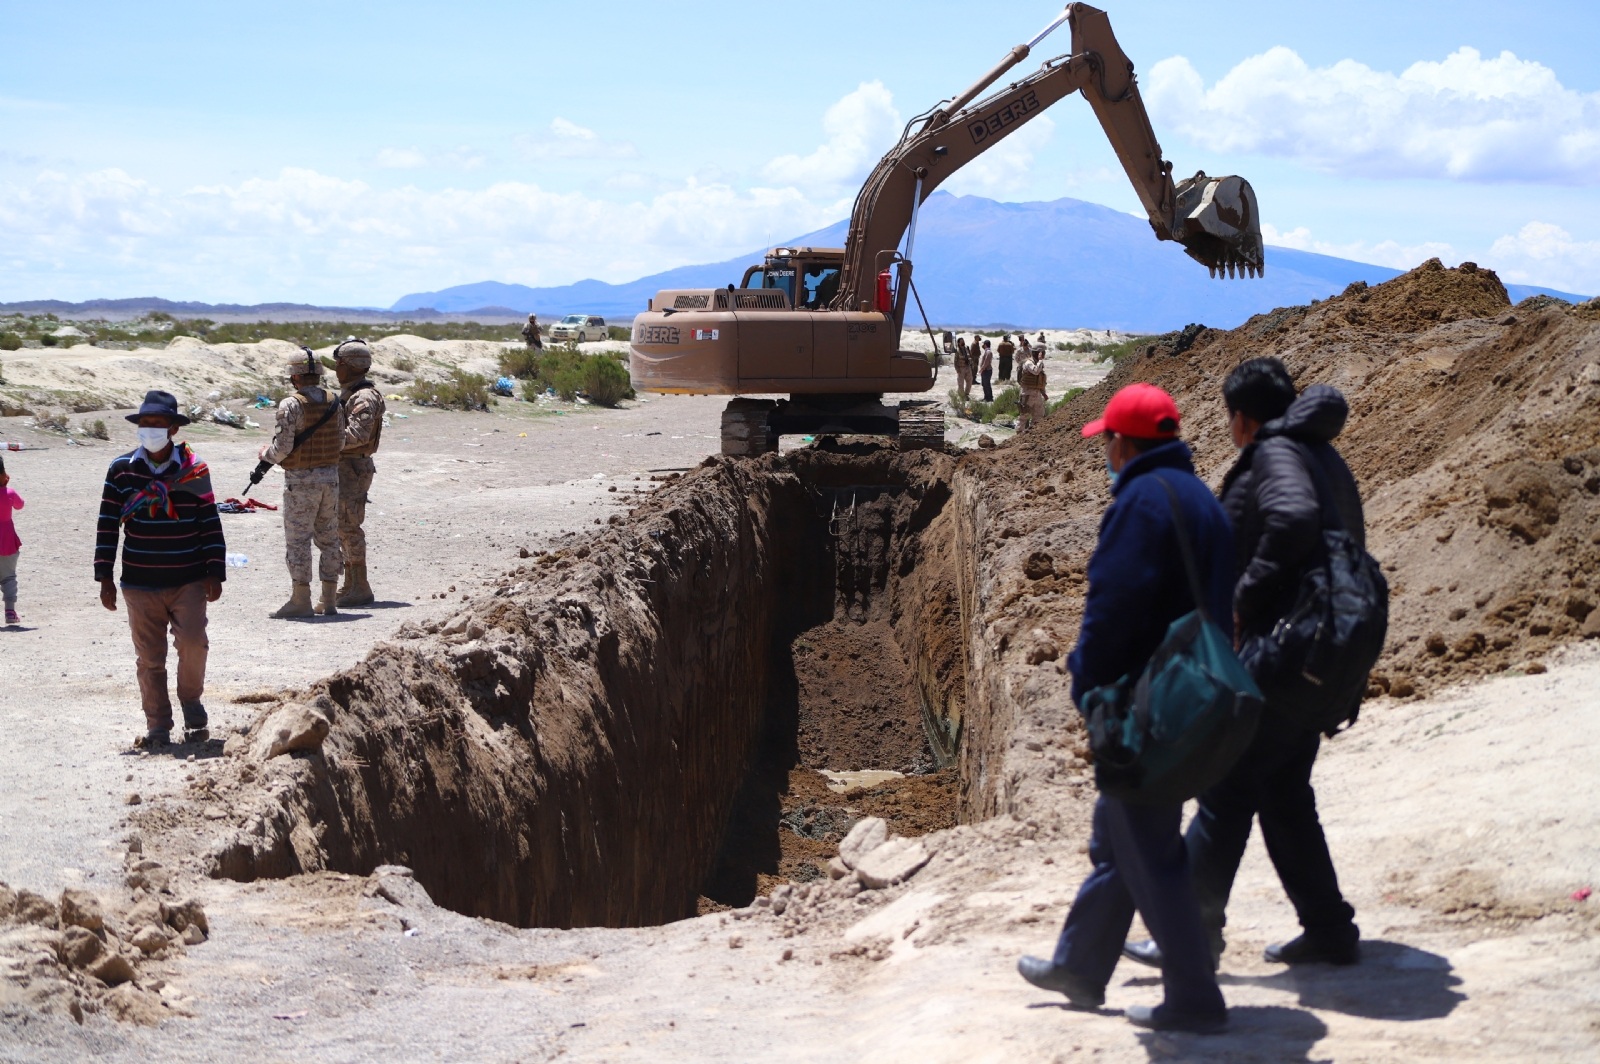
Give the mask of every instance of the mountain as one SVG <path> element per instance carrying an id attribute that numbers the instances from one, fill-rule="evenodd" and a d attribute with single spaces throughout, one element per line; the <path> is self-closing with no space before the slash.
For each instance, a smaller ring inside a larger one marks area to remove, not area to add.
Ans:
<path id="1" fill-rule="evenodd" d="M 1146 221 L 1102 206 L 1068 198 L 1047 202 L 1009 203 L 937 192 L 926 202 L 919 221 L 914 280 L 934 324 L 1104 328 L 1135 332 L 1167 331 L 1195 321 L 1218 327 L 1234 327 L 1256 313 L 1335 295 L 1356 279 L 1373 284 L 1398 276 L 1401 271 L 1292 249 L 1268 247 L 1265 279 L 1214 281 L 1174 243 L 1154 240 Z M 492 304 L 550 317 L 572 312 L 594 313 L 625 321 L 644 309 L 648 299 L 664 288 L 710 288 L 738 282 L 747 266 L 761 260 L 764 249 L 722 263 L 683 267 L 618 285 L 588 279 L 564 287 L 536 288 L 489 281 L 404 296 L 389 309 L 396 313 L 428 308 L 455 314 Z M 848 223 L 844 221 L 786 242 L 791 245 L 844 246 Z M 1520 285 L 1507 285 L 1513 302 L 1541 292 L 1578 303 L 1587 297 Z"/>

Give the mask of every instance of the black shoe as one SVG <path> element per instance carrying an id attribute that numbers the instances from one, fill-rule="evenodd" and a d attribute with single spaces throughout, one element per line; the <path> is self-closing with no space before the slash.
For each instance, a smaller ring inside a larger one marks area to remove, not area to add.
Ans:
<path id="1" fill-rule="evenodd" d="M 1205 1035 L 1222 1033 L 1229 1026 L 1226 1012 L 1213 1016 L 1192 1015 L 1176 1012 L 1164 1004 L 1157 1006 L 1130 1006 L 1125 1009 L 1125 1015 L 1129 1022 L 1139 1027 L 1157 1031 L 1174 1031 Z"/>
<path id="2" fill-rule="evenodd" d="M 1292 940 L 1268 946 L 1263 955 L 1266 961 L 1291 965 L 1317 963 L 1345 966 L 1357 964 L 1360 959 L 1360 948 L 1358 940 L 1345 945 L 1331 945 L 1314 941 L 1303 934 Z"/>
<path id="3" fill-rule="evenodd" d="M 1122 955 L 1128 959 L 1151 968 L 1161 969 L 1163 960 L 1159 946 L 1151 938 L 1140 941 L 1126 941 L 1122 949 Z"/>
<path id="4" fill-rule="evenodd" d="M 1098 1009 L 1104 1002 L 1104 988 L 1093 985 L 1046 960 L 1030 956 L 1023 956 L 1017 963 L 1017 971 L 1029 983 L 1042 989 L 1058 992 L 1064 995 L 1073 1007 L 1086 1010 Z"/>
<path id="5" fill-rule="evenodd" d="M 208 717 L 203 705 L 199 703 L 182 706 L 185 728 L 184 742 L 189 743 L 203 743 L 209 739 L 208 722 Z"/>
<path id="6" fill-rule="evenodd" d="M 171 745 L 170 736 L 170 728 L 153 728 L 148 730 L 140 746 L 143 750 L 150 751 L 162 749 Z"/>
<path id="7" fill-rule="evenodd" d="M 1160 969 L 1163 964 L 1163 957 L 1159 946 L 1151 938 L 1146 940 L 1125 942 L 1121 952 L 1123 956 L 1137 963 L 1153 968 Z M 1211 956 L 1213 972 L 1220 969 L 1221 945 L 1212 944 Z"/>

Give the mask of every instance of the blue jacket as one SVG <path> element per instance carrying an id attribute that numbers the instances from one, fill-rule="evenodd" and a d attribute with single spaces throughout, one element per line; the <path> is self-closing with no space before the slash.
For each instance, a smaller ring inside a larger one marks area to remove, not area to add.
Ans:
<path id="1" fill-rule="evenodd" d="M 1141 672 L 1173 621 L 1195 609 L 1179 548 L 1169 497 L 1157 479 L 1165 480 L 1176 492 L 1212 620 L 1231 637 L 1235 566 L 1232 530 L 1222 506 L 1193 471 L 1191 451 L 1183 441 L 1174 441 L 1141 454 L 1126 465 L 1112 488 L 1113 501 L 1101 520 L 1098 543 L 1088 565 L 1088 589 L 1078 641 L 1068 660 L 1074 701 L 1078 704 L 1089 690 Z"/>

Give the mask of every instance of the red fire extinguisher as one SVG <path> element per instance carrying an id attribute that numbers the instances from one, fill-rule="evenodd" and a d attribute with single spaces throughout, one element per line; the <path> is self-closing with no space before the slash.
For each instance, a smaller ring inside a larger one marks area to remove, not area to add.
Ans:
<path id="1" fill-rule="evenodd" d="M 877 274 L 876 309 L 883 313 L 890 313 L 893 307 L 893 300 L 891 290 L 891 272 L 886 269 Z"/>

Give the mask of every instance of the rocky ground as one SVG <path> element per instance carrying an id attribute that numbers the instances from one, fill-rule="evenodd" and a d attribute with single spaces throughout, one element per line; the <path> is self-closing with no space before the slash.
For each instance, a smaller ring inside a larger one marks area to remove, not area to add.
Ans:
<path id="1" fill-rule="evenodd" d="M 270 515 L 227 518 L 230 549 L 251 555 L 211 614 L 213 743 L 154 758 L 130 750 L 138 726 L 123 622 L 93 601 L 87 561 L 99 475 L 116 448 L 6 426 L 5 437 L 52 448 L 7 458 L 21 494 L 23 628 L 4 631 L 6 753 L 0 803 L 0 891 L 0 1059 L 294 1059 L 865 1060 L 1590 1060 L 1600 1045 L 1600 918 L 1586 890 L 1600 877 L 1599 813 L 1585 800 L 1600 762 L 1600 647 L 1589 635 L 1598 326 L 1563 308 L 1508 307 L 1485 275 L 1425 268 L 1402 282 L 1162 345 L 1117 367 L 1111 380 L 1155 379 L 1179 393 L 1205 474 L 1216 479 L 1228 458 L 1215 393 L 1238 357 L 1275 350 L 1303 377 L 1344 386 L 1356 410 L 1346 447 L 1368 494 L 1374 551 L 1393 570 L 1395 634 L 1358 727 L 1328 744 L 1316 771 L 1320 803 L 1343 882 L 1369 941 L 1360 967 L 1287 971 L 1259 960 L 1262 946 L 1294 934 L 1293 916 L 1256 842 L 1235 891 L 1222 972 L 1234 1028 L 1214 1039 L 1138 1034 L 1116 1011 L 1160 996 L 1154 973 L 1124 964 L 1099 1015 L 1070 1013 L 1014 976 L 1017 954 L 1046 952 L 1082 875 L 1093 781 L 1062 686 L 1088 549 L 1105 497 L 1099 456 L 1074 431 L 1107 394 L 1092 390 L 1033 436 L 929 470 L 950 492 L 912 562 L 959 574 L 964 743 L 954 767 L 901 780 L 855 777 L 839 792 L 815 768 L 923 770 L 914 738 L 892 727 L 873 758 L 857 712 L 803 714 L 840 696 L 839 674 L 817 669 L 816 646 L 859 663 L 866 628 L 902 657 L 847 685 L 892 706 L 935 681 L 917 670 L 944 652 L 907 642 L 907 608 L 935 600 L 911 571 L 834 639 L 792 643 L 807 753 L 786 781 L 784 874 L 832 865 L 794 885 L 768 875 L 754 903 L 646 928 L 525 929 L 436 907 L 419 875 L 391 864 L 240 882 L 206 876 L 210 839 L 274 832 L 273 810 L 291 807 L 318 758 L 349 757 L 350 697 L 336 706 L 328 752 L 264 758 L 286 710 L 412 662 L 440 661 L 439 682 L 475 683 L 475 649 L 565 606 L 562 594 L 597 570 L 593 558 L 669 520 L 747 519 L 695 502 L 748 467 L 698 466 L 715 445 L 717 400 L 664 398 L 623 410 L 539 414 L 522 403 L 477 416 L 424 411 L 390 425 L 370 519 L 377 607 L 307 624 L 264 620 L 284 591 L 278 525 Z M 512 737 L 472 723 L 476 703 L 370 718 L 419 738 L 460 713 L 461 746 L 425 744 L 418 772 L 445 779 L 444 752 L 516 751 Z M 203 426 L 190 434 L 225 486 L 248 471 L 260 432 Z M 94 975 L 87 935 L 137 968 L 116 992 Z M 596 591 L 594 618 L 650 627 L 622 612 L 659 573 L 627 592 Z M 768 459 L 748 498 L 757 507 L 800 459 Z M 97 932 L 46 906 L 87 909 L 82 890 L 103 908 Z M 289 852 L 309 859 L 334 847 L 284 828 Z M 587 673 L 554 663 L 535 674 L 578 685 Z M 349 778 L 370 786 L 378 767 L 347 761 Z M 886 820 L 880 846 L 863 845 L 873 815 Z M 422 672 L 399 703 L 424 702 Z"/>

